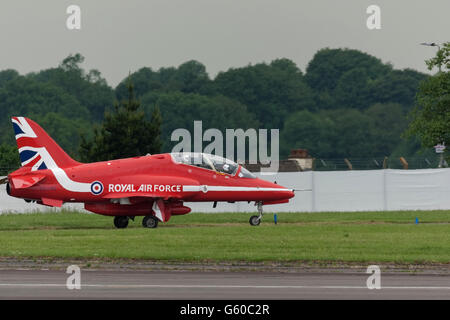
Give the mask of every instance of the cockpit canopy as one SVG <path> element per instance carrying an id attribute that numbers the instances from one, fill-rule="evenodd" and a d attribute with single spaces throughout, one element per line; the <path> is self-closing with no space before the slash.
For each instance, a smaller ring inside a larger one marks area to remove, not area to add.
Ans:
<path id="1" fill-rule="evenodd" d="M 228 159 L 215 155 L 208 154 L 204 153 L 192 152 L 181 152 L 177 153 L 171 153 L 172 158 L 176 163 L 180 163 L 188 165 L 191 165 L 214 171 L 231 175 L 235 175 L 240 167 L 238 176 L 244 178 L 256 178 L 253 174 L 246 169 L 234 162 Z"/>

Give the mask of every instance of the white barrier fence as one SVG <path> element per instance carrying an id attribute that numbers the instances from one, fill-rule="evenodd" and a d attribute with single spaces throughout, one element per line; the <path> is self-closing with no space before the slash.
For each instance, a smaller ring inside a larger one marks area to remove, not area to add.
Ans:
<path id="1" fill-rule="evenodd" d="M 258 176 L 269 181 L 274 181 L 283 186 L 294 189 L 308 189 L 308 191 L 297 191 L 295 197 L 287 204 L 265 206 L 265 212 L 307 212 L 336 211 L 366 211 L 450 209 L 450 168 L 448 169 L 394 170 L 340 171 L 319 171 L 279 173 L 271 176 Z M 256 211 L 254 204 L 242 203 L 224 203 L 220 202 L 214 210 L 211 203 L 185 203 L 195 212 L 252 212 Z M 20 199 L 9 197 L 3 187 L 0 193 L 0 212 L 14 212 L 49 211 L 48 207 L 26 203 Z M 74 208 L 82 211 L 83 204 L 65 204 L 62 208 Z"/>

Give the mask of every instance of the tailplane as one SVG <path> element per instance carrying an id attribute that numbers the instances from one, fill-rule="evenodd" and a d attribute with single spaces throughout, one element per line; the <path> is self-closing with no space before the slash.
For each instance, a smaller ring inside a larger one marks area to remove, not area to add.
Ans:
<path id="1" fill-rule="evenodd" d="M 24 117 L 12 117 L 12 121 L 20 157 L 20 160 L 23 167 L 30 167 L 32 171 L 53 168 L 65 168 L 81 164 L 74 160 L 34 121 Z"/>

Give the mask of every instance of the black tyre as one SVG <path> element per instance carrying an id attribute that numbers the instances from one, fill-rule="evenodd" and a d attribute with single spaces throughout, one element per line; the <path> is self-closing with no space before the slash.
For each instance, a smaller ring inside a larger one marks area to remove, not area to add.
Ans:
<path id="1" fill-rule="evenodd" d="M 255 226 L 256 226 L 260 225 L 261 219 L 259 219 L 259 217 L 255 215 L 253 216 L 251 216 L 249 220 L 250 225 Z"/>
<path id="2" fill-rule="evenodd" d="M 126 216 L 117 216 L 115 217 L 114 218 L 114 223 L 115 227 L 120 229 L 121 228 L 126 228 L 128 226 L 128 222 L 129 218 Z"/>
<path id="3" fill-rule="evenodd" d="M 150 228 L 156 228 L 158 225 L 159 220 L 156 217 L 152 216 L 145 216 L 143 219 L 142 223 L 143 227 Z"/>

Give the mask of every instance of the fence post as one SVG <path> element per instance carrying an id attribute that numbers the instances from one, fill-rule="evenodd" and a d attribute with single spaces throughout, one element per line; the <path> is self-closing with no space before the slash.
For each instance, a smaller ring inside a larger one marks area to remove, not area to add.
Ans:
<path id="1" fill-rule="evenodd" d="M 383 210 L 386 211 L 387 211 L 387 181 L 386 177 L 387 173 L 385 172 L 388 170 L 384 169 L 383 170 Z"/>
<path id="2" fill-rule="evenodd" d="M 314 174 L 315 176 L 315 171 L 311 171 L 311 208 L 312 212 L 314 212 L 316 211 L 315 190 L 315 179 Z"/>
<path id="3" fill-rule="evenodd" d="M 400 162 L 402 163 L 403 167 L 403 169 L 407 170 L 408 168 L 408 163 L 404 157 L 400 157 Z"/>
<path id="4" fill-rule="evenodd" d="M 344 161 L 347 165 L 350 171 L 351 169 L 352 171 L 352 165 L 350 161 L 346 158 L 345 157 Z"/>
<path id="5" fill-rule="evenodd" d="M 387 169 L 388 165 L 388 158 L 389 157 L 385 156 L 383 162 L 383 169 Z"/>

